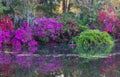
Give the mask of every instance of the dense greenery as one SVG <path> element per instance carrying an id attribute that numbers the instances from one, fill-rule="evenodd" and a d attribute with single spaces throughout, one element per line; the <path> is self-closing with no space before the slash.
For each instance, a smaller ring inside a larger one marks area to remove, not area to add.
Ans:
<path id="1" fill-rule="evenodd" d="M 87 46 L 94 45 L 101 45 L 104 44 L 102 45 L 107 44 L 113 44 L 113 42 L 112 38 L 109 34 L 105 32 L 101 32 L 98 30 L 87 30 L 83 32 L 78 36 L 74 37 L 73 40 L 77 45 L 89 45 Z"/>

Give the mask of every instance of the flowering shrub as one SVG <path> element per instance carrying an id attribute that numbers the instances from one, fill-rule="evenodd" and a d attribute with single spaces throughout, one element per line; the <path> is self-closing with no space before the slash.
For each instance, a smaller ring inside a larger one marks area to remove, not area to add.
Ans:
<path id="1" fill-rule="evenodd" d="M 113 35 L 115 39 L 119 39 L 120 37 L 120 19 L 119 19 L 117 14 L 114 9 L 113 9 L 109 6 L 107 6 L 105 10 L 101 10 L 98 14 L 98 19 L 100 27 L 100 30 L 103 30 L 107 32 L 112 33 L 112 35 Z"/>
<path id="2" fill-rule="evenodd" d="M 13 31 L 8 30 L 2 31 L 4 30 L 0 30 L 0 47 L 2 47 L 2 45 L 6 45 L 10 44 L 13 36 Z"/>
<path id="3" fill-rule="evenodd" d="M 13 24 L 13 22 L 12 22 L 10 17 L 3 17 L 0 21 L 0 29 L 3 30 L 13 30 L 14 29 Z"/>
<path id="4" fill-rule="evenodd" d="M 100 10 L 97 17 L 98 21 L 99 21 L 100 29 L 101 30 L 108 32 L 112 33 L 111 32 L 113 31 L 113 27 L 118 19 L 117 15 L 113 8 L 109 6 L 108 7 L 107 5 L 105 10 Z"/>
<path id="5" fill-rule="evenodd" d="M 32 35 L 32 31 L 29 25 L 25 22 L 23 22 L 21 26 L 16 30 L 12 30 L 12 28 L 8 30 L 7 29 L 3 30 L 0 30 L 0 47 L 10 44 L 8 45 L 11 45 L 14 51 L 15 48 L 16 51 L 14 52 L 20 53 L 20 51 L 23 45 L 24 46 L 28 46 L 29 51 L 33 53 L 34 52 L 37 50 L 37 43 L 32 37 L 33 33 Z"/>
<path id="6" fill-rule="evenodd" d="M 13 35 L 14 34 L 12 34 L 14 30 L 13 23 L 14 22 L 12 22 L 10 17 L 3 17 L 0 21 L 0 47 L 3 45 L 9 44 Z"/>
<path id="7" fill-rule="evenodd" d="M 15 31 L 15 39 L 19 40 L 24 43 L 28 42 L 28 41 L 32 40 L 32 31 L 28 24 L 26 23 L 28 22 L 23 22 L 21 26 Z"/>
<path id="8" fill-rule="evenodd" d="M 54 40 L 55 39 L 57 34 L 59 33 L 62 26 L 62 23 L 58 22 L 55 18 L 47 18 L 43 16 L 44 17 L 38 18 L 38 17 L 34 19 L 34 24 L 33 28 L 34 36 L 38 36 L 38 37 L 43 39 L 44 38 L 50 39 Z"/>
<path id="9" fill-rule="evenodd" d="M 32 34 L 33 36 L 32 30 L 28 24 L 26 24 L 28 23 L 24 21 L 20 27 L 14 32 L 14 38 L 12 40 L 12 46 L 16 48 L 17 46 L 17 48 L 20 47 L 21 49 L 21 46 L 28 46 L 28 48 L 30 51 L 34 51 L 33 52 L 37 50 L 36 48 L 37 44 L 37 42 L 33 39 Z M 33 49 L 33 48 L 34 48 L 35 49 Z M 31 49 L 32 49 L 32 50 L 31 50 Z"/>

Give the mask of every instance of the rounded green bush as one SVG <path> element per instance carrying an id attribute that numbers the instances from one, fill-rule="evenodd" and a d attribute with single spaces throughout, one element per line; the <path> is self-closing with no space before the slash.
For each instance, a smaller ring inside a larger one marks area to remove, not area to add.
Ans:
<path id="1" fill-rule="evenodd" d="M 75 42 L 77 46 L 78 45 L 85 45 L 90 46 L 93 45 L 91 46 L 98 45 L 107 45 L 115 43 L 114 42 L 111 36 L 106 32 L 102 32 L 98 30 L 88 30 L 81 32 L 81 34 L 80 35 L 73 38 L 73 42 Z"/>

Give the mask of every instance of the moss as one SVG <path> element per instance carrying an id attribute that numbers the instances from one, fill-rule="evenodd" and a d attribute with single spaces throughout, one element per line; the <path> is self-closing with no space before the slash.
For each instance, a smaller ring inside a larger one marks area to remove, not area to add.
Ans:
<path id="1" fill-rule="evenodd" d="M 104 45 L 113 44 L 114 42 L 111 36 L 106 32 L 101 32 L 98 30 L 88 30 L 81 32 L 82 33 L 78 36 L 74 37 L 72 41 L 76 43 L 76 45 L 85 45 L 89 46 L 98 45 Z"/>

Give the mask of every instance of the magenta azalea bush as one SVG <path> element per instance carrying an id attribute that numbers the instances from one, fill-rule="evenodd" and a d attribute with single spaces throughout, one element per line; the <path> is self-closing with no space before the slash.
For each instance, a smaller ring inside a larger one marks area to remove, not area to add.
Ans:
<path id="1" fill-rule="evenodd" d="M 40 18 L 37 17 L 33 20 L 34 22 L 33 30 L 34 36 L 37 36 L 41 39 L 45 38 L 46 40 L 46 38 L 49 39 L 55 40 L 56 36 L 60 31 L 63 25 L 61 24 L 63 23 L 58 22 L 57 19 L 53 18 L 47 18 L 44 16 Z"/>
<path id="2" fill-rule="evenodd" d="M 3 29 L 3 27 L 0 28 L 0 47 L 8 46 L 12 46 L 13 50 L 17 48 L 17 51 L 14 52 L 23 53 L 21 52 L 20 51 L 22 47 L 23 46 L 27 46 L 28 48 L 31 52 L 35 52 L 37 50 L 36 46 L 37 48 L 37 40 L 36 42 L 33 38 L 33 35 L 31 27 L 27 24 L 28 23 L 24 21 L 19 28 L 15 30 L 11 28 Z"/>
<path id="3" fill-rule="evenodd" d="M 31 40 L 32 40 L 32 31 L 30 27 L 27 23 L 27 22 L 24 21 L 20 27 L 15 31 L 15 37 L 14 38 L 21 41 L 21 42 L 25 43 Z"/>
<path id="4" fill-rule="evenodd" d="M 34 46 L 35 48 L 33 52 L 37 50 L 36 48 L 37 44 L 37 41 L 34 40 L 33 37 L 32 29 L 30 27 L 25 20 L 20 27 L 16 30 L 14 32 L 14 38 L 12 40 L 12 46 L 15 47 L 27 46 L 30 51 L 33 51 L 31 50 Z"/>
<path id="5" fill-rule="evenodd" d="M 112 7 L 108 6 L 107 6 L 105 10 L 100 10 L 99 14 L 98 12 L 98 17 L 97 17 L 99 25 L 99 29 L 103 31 L 105 31 L 113 35 L 115 39 L 119 39 L 120 37 L 120 20 L 116 12 Z"/>

